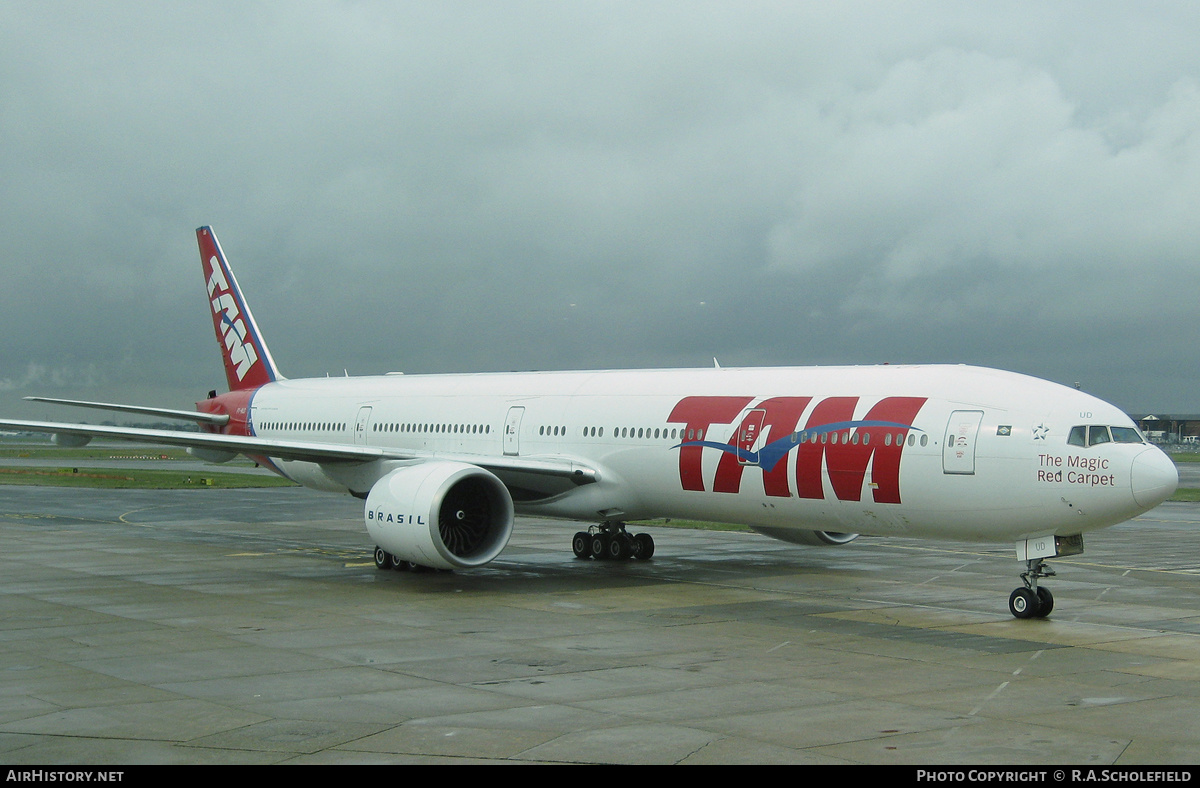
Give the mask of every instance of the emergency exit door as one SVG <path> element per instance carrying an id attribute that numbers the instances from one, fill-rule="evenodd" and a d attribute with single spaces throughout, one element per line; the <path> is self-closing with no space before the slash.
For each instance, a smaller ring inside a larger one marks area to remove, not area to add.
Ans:
<path id="1" fill-rule="evenodd" d="M 503 451 L 505 455 L 515 456 L 519 455 L 519 440 L 520 430 L 525 408 L 516 406 L 509 409 L 504 427 L 503 444 Z"/>
<path id="2" fill-rule="evenodd" d="M 747 414 L 738 427 L 734 442 L 737 450 L 737 457 L 740 464 L 745 465 L 759 465 L 759 457 L 752 451 L 762 432 L 766 413 L 765 409 L 752 409 Z"/>
<path id="3" fill-rule="evenodd" d="M 359 410 L 354 426 L 353 440 L 355 444 L 363 445 L 367 443 L 367 432 L 372 410 L 372 406 L 362 406 Z"/>

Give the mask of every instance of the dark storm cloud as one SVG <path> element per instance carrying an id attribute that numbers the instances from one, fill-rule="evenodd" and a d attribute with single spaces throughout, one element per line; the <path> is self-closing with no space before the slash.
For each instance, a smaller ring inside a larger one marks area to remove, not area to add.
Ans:
<path id="1" fill-rule="evenodd" d="M 276 359 L 289 375 L 663 365 L 945 361 L 991 364 L 1083 386 L 1128 408 L 1196 410 L 1191 325 L 1200 200 L 1200 26 L 1189 4 L 733 3 L 12 3 L 0 4 L 0 189 L 6 284 L 0 302 L 12 331 L 0 351 L 0 389 L 13 399 L 10 415 L 32 414 L 14 401 L 25 392 L 185 405 L 220 379 L 191 230 L 212 223 L 248 292 Z"/>

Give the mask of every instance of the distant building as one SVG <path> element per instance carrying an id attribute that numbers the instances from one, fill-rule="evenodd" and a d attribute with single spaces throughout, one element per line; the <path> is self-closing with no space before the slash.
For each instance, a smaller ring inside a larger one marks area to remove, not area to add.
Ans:
<path id="1" fill-rule="evenodd" d="M 1154 413 L 1150 414 L 1129 414 L 1144 434 L 1153 442 L 1162 443 L 1200 444 L 1200 414 L 1179 414 Z"/>

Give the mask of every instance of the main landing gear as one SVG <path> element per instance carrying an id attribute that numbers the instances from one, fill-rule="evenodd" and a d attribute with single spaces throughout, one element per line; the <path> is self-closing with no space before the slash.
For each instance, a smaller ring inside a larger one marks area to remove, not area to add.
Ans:
<path id="1" fill-rule="evenodd" d="M 433 571 L 429 568 L 400 558 L 384 550 L 380 547 L 376 545 L 373 556 L 376 569 L 383 570 L 406 571 L 418 572 Z"/>
<path id="2" fill-rule="evenodd" d="M 1046 618 L 1054 608 L 1054 598 L 1048 588 L 1038 586 L 1038 579 L 1055 576 L 1054 570 L 1044 564 L 1044 559 L 1037 558 L 1026 561 L 1027 570 L 1020 575 L 1024 585 L 1014 590 L 1010 596 L 1009 603 L 1010 611 L 1014 617 L 1022 619 L 1033 618 Z"/>
<path id="3" fill-rule="evenodd" d="M 576 558 L 583 559 L 591 558 L 621 560 L 634 558 L 644 560 L 651 558 L 655 550 L 654 540 L 648 533 L 629 535 L 624 522 L 606 522 L 588 530 L 576 533 L 572 540 L 572 549 Z"/>

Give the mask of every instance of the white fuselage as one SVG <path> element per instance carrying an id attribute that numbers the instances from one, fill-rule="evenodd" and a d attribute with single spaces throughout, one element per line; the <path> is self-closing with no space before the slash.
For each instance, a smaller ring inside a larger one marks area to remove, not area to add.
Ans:
<path id="1" fill-rule="evenodd" d="M 740 523 L 757 527 L 1006 542 L 1045 534 L 1072 535 L 1124 521 L 1156 505 L 1174 490 L 1177 476 L 1169 458 L 1141 440 L 1129 441 L 1130 419 L 1117 408 L 1080 391 L 1027 376 L 968 366 L 886 366 L 387 376 L 279 381 L 258 388 L 250 402 L 246 432 L 267 439 L 378 446 L 409 451 L 424 457 L 465 456 L 562 459 L 581 463 L 596 471 L 595 483 L 555 486 L 517 472 L 502 474 L 519 512 L 593 521 L 679 518 Z M 336 473 L 326 465 L 296 461 L 272 461 L 280 472 L 310 486 L 362 493 L 399 460 Z M 1118 426 L 1124 439 L 1091 446 L 1067 443 L 1073 426 Z"/>

